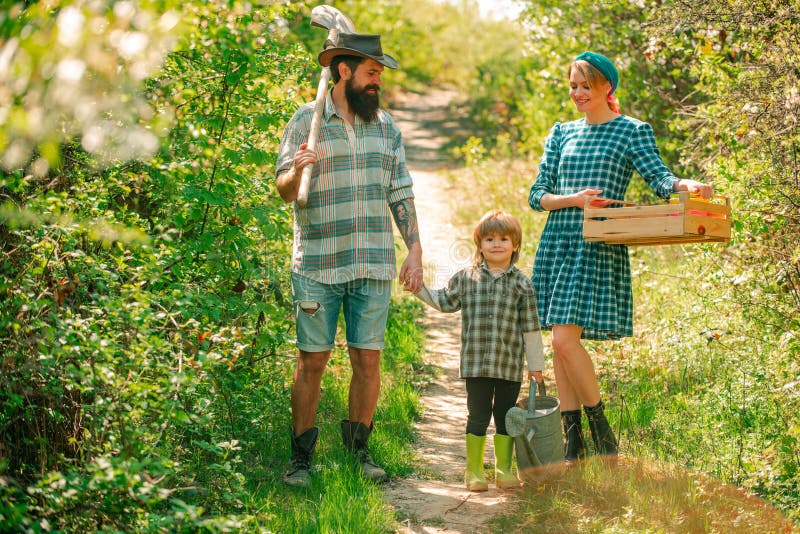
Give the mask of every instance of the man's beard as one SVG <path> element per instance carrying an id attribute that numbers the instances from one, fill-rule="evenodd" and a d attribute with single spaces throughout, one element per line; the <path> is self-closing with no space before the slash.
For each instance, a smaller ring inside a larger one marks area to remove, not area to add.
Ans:
<path id="1" fill-rule="evenodd" d="M 352 78 L 346 80 L 345 89 L 345 95 L 349 106 L 353 112 L 366 122 L 372 122 L 377 119 L 380 102 L 379 101 L 379 86 L 375 85 L 368 85 L 360 89 L 356 88 Z M 371 94 L 366 92 L 371 89 L 375 89 L 377 93 Z"/>

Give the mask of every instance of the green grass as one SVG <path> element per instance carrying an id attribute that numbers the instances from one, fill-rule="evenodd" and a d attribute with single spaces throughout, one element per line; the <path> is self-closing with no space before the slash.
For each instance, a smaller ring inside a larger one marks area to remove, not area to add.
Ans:
<path id="1" fill-rule="evenodd" d="M 688 467 L 678 487 L 701 484 L 734 491 L 728 484 L 761 496 L 795 522 L 800 521 L 800 353 L 796 313 L 750 303 L 750 292 L 760 292 L 762 304 L 769 299 L 768 287 L 754 275 L 742 272 L 736 261 L 736 246 L 712 245 L 641 247 L 631 249 L 634 297 L 634 336 L 620 341 L 585 344 L 595 364 L 612 426 L 620 433 L 621 450 L 625 456 L 643 459 L 652 478 Z M 519 267 L 529 273 L 546 215 L 533 212 L 527 205 L 527 191 L 535 175 L 535 166 L 524 162 L 508 163 L 491 157 L 453 173 L 452 178 L 462 188 L 479 187 L 482 194 L 459 200 L 457 224 L 472 225 L 479 215 L 490 209 L 501 208 L 517 216 L 523 225 L 523 243 Z M 660 519 L 647 523 L 649 512 L 633 514 L 641 524 L 628 521 L 621 503 L 601 519 L 585 516 L 568 531 L 555 526 L 552 532 L 670 532 L 676 529 Z M 592 507 L 568 489 L 551 494 L 541 512 L 564 509 L 569 518 L 573 508 Z M 700 532 L 715 532 L 716 527 L 686 510 L 673 512 L 674 518 L 687 514 L 685 520 Z M 550 383 L 554 383 L 550 355 L 546 355 Z M 690 508 L 691 502 L 679 500 L 676 506 Z M 539 495 L 526 494 L 526 499 L 537 500 Z M 654 504 L 645 511 L 663 507 Z M 533 519 L 526 526 L 533 528 Z"/>
<path id="2" fill-rule="evenodd" d="M 520 497 L 520 509 L 496 522 L 497 531 L 526 531 L 544 533 L 604 533 L 739 532 L 778 533 L 792 532 L 792 523 L 763 500 L 697 472 L 671 465 L 642 459 L 620 459 L 614 466 L 593 458 L 572 469 L 554 468 L 544 472 L 530 473 L 525 478 L 528 484 Z"/>
<path id="3" fill-rule="evenodd" d="M 397 528 L 394 513 L 386 503 L 380 486 L 363 479 L 353 458 L 345 451 L 341 438 L 340 420 L 347 417 L 347 398 L 351 373 L 348 359 L 344 347 L 338 347 L 334 352 L 323 380 L 323 389 L 317 417 L 320 434 L 315 454 L 311 488 L 305 489 L 289 488 L 282 483 L 281 474 L 288 462 L 289 450 L 288 431 L 274 443 L 263 445 L 275 460 L 269 467 L 252 466 L 262 475 L 253 479 L 249 502 L 245 504 L 245 521 L 237 527 L 244 531 L 264 531 L 288 533 L 368 533 L 391 532 Z M 383 356 L 382 390 L 375 419 L 375 429 L 370 440 L 370 453 L 391 477 L 404 476 L 412 471 L 412 449 L 413 425 L 420 413 L 419 394 L 413 384 L 416 369 L 425 369 L 421 360 L 423 336 L 414 325 L 423 310 L 416 302 L 407 298 L 393 298 L 387 328 L 387 348 Z"/>

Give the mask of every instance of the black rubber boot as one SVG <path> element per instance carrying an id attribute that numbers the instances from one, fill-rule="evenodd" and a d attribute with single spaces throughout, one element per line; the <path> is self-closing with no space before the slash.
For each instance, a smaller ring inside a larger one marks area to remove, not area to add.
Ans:
<path id="1" fill-rule="evenodd" d="M 294 428 L 291 426 L 291 457 L 290 466 L 284 474 L 283 478 L 285 483 L 290 486 L 307 488 L 310 484 L 310 471 L 313 454 L 319 433 L 318 427 L 313 427 L 307 430 L 299 436 L 294 436 Z"/>
<path id="2" fill-rule="evenodd" d="M 364 476 L 368 479 L 377 482 L 384 482 L 388 478 L 386 472 L 374 462 L 368 451 L 368 441 L 374 425 L 367 426 L 360 422 L 352 422 L 348 420 L 341 420 L 343 442 L 348 451 L 354 454 L 357 458 L 361 465 Z"/>
<path id="3" fill-rule="evenodd" d="M 587 451 L 582 431 L 581 420 L 582 414 L 579 408 L 578 410 L 565 411 L 561 413 L 562 419 L 562 424 L 565 437 L 565 462 L 569 467 L 586 457 Z"/>
<path id="4" fill-rule="evenodd" d="M 609 424 L 604 413 L 604 406 L 601 400 L 595 407 L 588 407 L 584 406 L 584 410 L 587 416 L 589 425 L 591 432 L 596 454 L 607 456 L 617 456 L 618 452 L 618 444 L 612 429 Z"/>

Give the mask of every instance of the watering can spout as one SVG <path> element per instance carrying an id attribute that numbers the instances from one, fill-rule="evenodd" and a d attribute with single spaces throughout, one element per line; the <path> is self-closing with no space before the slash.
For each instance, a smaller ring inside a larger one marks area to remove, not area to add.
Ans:
<path id="1" fill-rule="evenodd" d="M 560 405 L 558 398 L 546 395 L 544 384 L 530 380 L 530 393 L 527 403 L 527 410 L 515 407 L 510 409 L 506 415 L 506 426 L 508 434 L 515 438 L 515 446 L 517 453 L 517 461 L 520 471 L 531 468 L 564 461 L 563 441 L 561 428 Z"/>

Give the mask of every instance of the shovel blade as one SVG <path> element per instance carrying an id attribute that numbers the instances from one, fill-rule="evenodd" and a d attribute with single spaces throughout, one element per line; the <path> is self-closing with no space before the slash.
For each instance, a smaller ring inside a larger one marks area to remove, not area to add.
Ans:
<path id="1" fill-rule="evenodd" d="M 311 19 L 311 24 L 328 30 L 335 29 L 341 32 L 352 33 L 356 32 L 353 22 L 339 10 L 329 5 L 320 5 L 312 8 Z"/>

